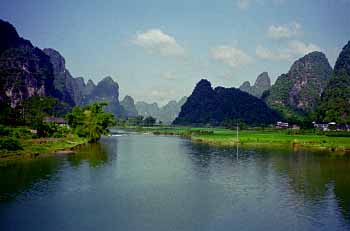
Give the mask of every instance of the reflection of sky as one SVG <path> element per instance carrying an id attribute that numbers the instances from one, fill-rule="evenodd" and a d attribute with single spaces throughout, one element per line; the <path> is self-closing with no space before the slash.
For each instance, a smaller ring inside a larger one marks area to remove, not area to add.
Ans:
<path id="1" fill-rule="evenodd" d="M 61 1 L 57 0 L 51 1 L 37 0 L 33 1 L 11 0 L 3 0 L 0 4 L 3 19 L 10 21 L 18 30 L 20 34 L 41 48 L 50 47 L 57 49 L 64 55 L 69 69 L 74 76 L 83 76 L 97 81 L 110 74 L 120 85 L 122 95 L 129 94 L 139 100 L 164 102 L 170 99 L 178 99 L 184 95 L 188 95 L 200 78 L 205 77 L 212 81 L 214 85 L 237 86 L 245 80 L 253 81 L 260 72 L 268 71 L 273 80 L 282 73 L 287 72 L 293 60 L 314 49 L 320 49 L 325 52 L 332 65 L 341 49 L 350 38 L 349 16 L 350 4 L 349 0 L 314 0 L 310 1 L 298 0 L 294 1 L 284 0 L 229 0 L 217 1 L 189 0 L 169 1 L 159 0 L 141 1 L 137 0 L 123 1 Z"/>

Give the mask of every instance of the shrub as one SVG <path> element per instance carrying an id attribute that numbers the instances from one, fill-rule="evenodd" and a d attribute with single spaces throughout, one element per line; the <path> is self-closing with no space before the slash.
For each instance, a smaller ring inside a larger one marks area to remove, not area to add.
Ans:
<path id="1" fill-rule="evenodd" d="M 4 138 L 6 139 L 1 139 L 0 142 L 0 150 L 3 149 L 4 149 L 12 151 L 21 150 L 23 149 L 18 139 L 12 138 Z"/>
<path id="2" fill-rule="evenodd" d="M 11 129 L 3 125 L 0 125 L 0 136 L 8 136 L 10 134 L 11 130 Z"/>

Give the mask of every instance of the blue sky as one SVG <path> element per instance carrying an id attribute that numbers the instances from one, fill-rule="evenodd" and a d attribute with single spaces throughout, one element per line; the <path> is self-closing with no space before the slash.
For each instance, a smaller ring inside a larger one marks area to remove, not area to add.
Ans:
<path id="1" fill-rule="evenodd" d="M 218 1 L 208 0 L 149 0 L 145 1 L 137 0 L 92 1 L 86 0 L 65 1 L 57 0 L 0 0 L 0 17 L 12 23 L 17 29 L 21 36 L 31 40 L 33 44 L 41 48 L 51 47 L 57 50 L 65 57 L 68 68 L 73 76 L 82 76 L 86 79 L 92 79 L 95 83 L 106 76 L 111 76 L 119 83 L 121 95 L 129 94 L 137 100 L 156 101 L 163 105 L 166 101 L 190 94 L 195 84 L 202 78 L 207 78 L 216 86 L 236 87 L 246 80 L 253 82 L 258 74 L 264 71 L 268 71 L 273 81 L 281 74 L 287 72 L 293 61 L 307 53 L 316 50 L 324 52 L 333 66 L 339 52 L 350 38 L 350 0 L 222 0 Z"/>

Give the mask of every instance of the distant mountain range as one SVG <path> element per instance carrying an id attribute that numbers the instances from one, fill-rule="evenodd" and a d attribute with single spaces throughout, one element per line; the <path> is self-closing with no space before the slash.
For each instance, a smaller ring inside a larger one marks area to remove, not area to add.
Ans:
<path id="1" fill-rule="evenodd" d="M 54 81 L 54 86 L 57 91 L 59 91 L 61 96 L 60 99 L 65 102 L 72 106 L 79 105 L 86 105 L 93 102 L 108 102 L 106 109 L 114 114 L 115 116 L 120 117 L 126 116 L 128 113 L 122 107 L 119 101 L 119 87 L 117 83 L 109 75 L 96 84 L 91 80 L 90 80 L 85 84 L 83 77 L 74 78 L 66 68 L 65 65 L 65 60 L 63 56 L 57 51 L 53 49 L 49 48 L 44 48 L 44 53 L 49 56 L 51 62 L 53 67 Z"/>
<path id="2" fill-rule="evenodd" d="M 128 106 L 129 97 L 123 100 L 125 108 L 119 103 L 119 86 L 112 78 L 108 76 L 95 85 L 91 79 L 85 84 L 83 77 L 74 78 L 66 68 L 64 57 L 57 51 L 50 48 L 46 48 L 42 50 L 33 46 L 29 40 L 25 40 L 19 36 L 16 30 L 10 23 L 0 20 L 0 102 L 9 104 L 13 108 L 20 106 L 21 102 L 33 96 L 44 96 L 57 98 L 66 104 L 70 108 L 79 105 L 85 105 L 94 102 L 102 101 L 110 103 L 106 109 L 118 117 L 137 116 L 136 109 Z"/>
<path id="3" fill-rule="evenodd" d="M 269 76 L 267 72 L 262 72 L 257 78 L 253 86 L 252 87 L 249 81 L 245 81 L 239 88 L 239 89 L 259 98 L 262 96 L 263 92 L 270 89 L 271 87 L 271 81 Z"/>
<path id="4" fill-rule="evenodd" d="M 320 52 L 312 52 L 295 61 L 288 72 L 279 76 L 272 86 L 267 72 L 260 73 L 253 86 L 248 82 L 243 83 L 239 89 L 218 87 L 213 89 L 207 80 L 202 80 L 197 84 L 189 98 L 185 97 L 178 101 L 172 101 L 160 108 L 156 103 L 150 104 L 143 102 L 134 103 L 134 99 L 130 96 L 125 96 L 123 100 L 119 102 L 119 84 L 111 77 L 107 76 L 96 84 L 91 80 L 85 82 L 83 77 L 74 78 L 65 65 L 65 59 L 58 51 L 48 48 L 42 50 L 32 45 L 30 41 L 20 37 L 14 27 L 8 22 L 0 20 L 0 108 L 20 108 L 25 100 L 34 96 L 53 97 L 58 99 L 65 104 L 68 109 L 78 105 L 85 105 L 93 102 L 104 101 L 109 103 L 107 109 L 117 117 L 152 116 L 166 124 L 205 124 L 220 125 L 224 120 L 240 121 L 250 124 L 267 124 L 282 120 L 298 123 L 309 122 L 313 120 L 324 122 L 350 123 L 350 42 L 344 47 L 337 60 L 333 70 L 324 54 Z"/>
<path id="5" fill-rule="evenodd" d="M 151 104 L 144 102 L 137 102 L 136 104 L 136 108 L 138 112 L 138 114 L 144 116 L 144 117 L 151 116 L 162 122 L 164 124 L 171 124 L 175 119 L 178 115 L 181 110 L 182 105 L 186 102 L 187 98 L 188 97 L 183 97 L 178 101 L 172 100 L 162 107 L 159 107 L 157 103 L 151 103 Z"/>
<path id="6" fill-rule="evenodd" d="M 135 105 L 134 100 L 131 96 L 126 95 L 120 103 L 123 109 L 123 113 L 122 114 L 126 117 L 133 117 L 138 116 L 138 113 Z"/>
<path id="7" fill-rule="evenodd" d="M 281 119 L 294 123 L 301 124 L 309 123 L 309 126 L 314 119 L 320 122 L 334 122 L 342 124 L 350 124 L 350 41 L 343 49 L 337 60 L 333 71 L 325 55 L 321 52 L 312 52 L 294 62 L 287 74 L 283 74 L 277 78 L 276 82 L 271 86 L 267 72 L 260 74 L 252 87 L 248 81 L 244 83 L 240 86 L 240 90 L 233 88 L 226 88 L 218 87 L 213 90 L 209 81 L 205 80 L 201 80 L 196 86 L 192 94 L 184 105 L 178 117 L 175 119 L 174 124 L 208 124 L 217 125 L 228 119 L 236 121 L 243 121 L 249 124 L 256 124 L 271 123 Z M 248 92 L 250 96 L 243 94 L 243 92 Z"/>

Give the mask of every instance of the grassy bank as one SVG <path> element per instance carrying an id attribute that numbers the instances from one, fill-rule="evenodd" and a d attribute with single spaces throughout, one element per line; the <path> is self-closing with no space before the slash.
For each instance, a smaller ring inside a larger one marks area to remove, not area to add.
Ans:
<path id="1" fill-rule="evenodd" d="M 19 139 L 20 144 L 22 149 L 13 151 L 7 150 L 0 150 L 0 161 L 5 161 L 23 159 L 30 159 L 38 157 L 43 156 L 62 153 L 69 153 L 77 146 L 86 143 L 87 141 L 86 139 L 75 136 L 69 136 L 62 138 L 43 138 Z"/>
<path id="2" fill-rule="evenodd" d="M 197 142 L 201 142 L 213 145 L 229 146 L 233 146 L 237 144 L 244 146 L 281 146 L 294 148 L 306 148 L 329 149 L 330 151 L 345 152 L 350 151 L 350 137 L 342 137 L 334 133 L 324 134 L 318 134 L 312 131 L 303 131 L 281 130 L 272 129 L 266 130 L 247 130 L 239 131 L 239 138 L 237 141 L 236 131 L 222 128 L 200 128 L 178 127 L 144 127 L 142 128 L 138 128 L 136 131 L 156 134 L 173 135 L 177 135 L 185 137 Z"/>

